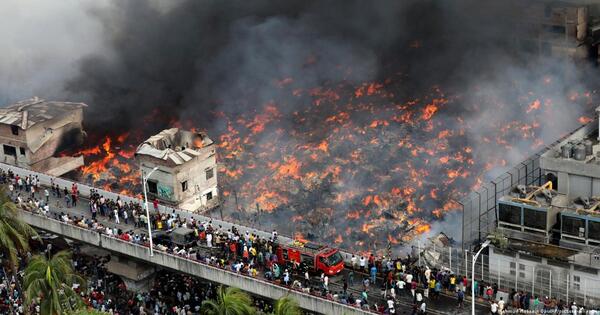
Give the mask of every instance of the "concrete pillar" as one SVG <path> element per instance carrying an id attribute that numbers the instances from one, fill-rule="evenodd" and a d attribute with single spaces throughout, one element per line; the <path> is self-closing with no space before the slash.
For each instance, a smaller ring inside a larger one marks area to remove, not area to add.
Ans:
<path id="1" fill-rule="evenodd" d="M 577 9 L 577 26 L 576 37 L 579 42 L 583 42 L 586 38 L 587 37 L 588 19 L 588 8 L 586 7 L 580 7 L 578 8 Z"/>

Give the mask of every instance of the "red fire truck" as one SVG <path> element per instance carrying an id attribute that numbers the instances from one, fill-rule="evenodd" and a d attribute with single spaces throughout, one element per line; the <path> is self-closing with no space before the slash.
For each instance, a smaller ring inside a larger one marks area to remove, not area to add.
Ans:
<path id="1" fill-rule="evenodd" d="M 344 262 L 339 250 L 315 243 L 299 241 L 297 240 L 290 244 L 279 244 L 275 251 L 280 262 L 288 263 L 295 262 L 302 266 L 310 268 L 311 271 L 320 273 L 322 272 L 329 276 L 338 275 L 344 268 Z"/>

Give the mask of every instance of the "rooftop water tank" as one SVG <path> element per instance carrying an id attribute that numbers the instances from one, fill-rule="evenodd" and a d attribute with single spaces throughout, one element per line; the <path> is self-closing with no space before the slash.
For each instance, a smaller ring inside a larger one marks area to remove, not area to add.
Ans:
<path id="1" fill-rule="evenodd" d="M 591 140 L 587 139 L 583 141 L 584 147 L 585 145 L 586 156 L 592 155 L 593 153 L 593 142 Z"/>
<path id="2" fill-rule="evenodd" d="M 586 156 L 586 147 L 582 144 L 577 144 L 573 149 L 573 158 L 576 160 L 581 161 L 585 160 Z"/>
<path id="3" fill-rule="evenodd" d="M 569 143 L 565 143 L 561 148 L 561 156 L 566 159 L 571 158 L 572 149 L 573 149 L 572 145 Z"/>

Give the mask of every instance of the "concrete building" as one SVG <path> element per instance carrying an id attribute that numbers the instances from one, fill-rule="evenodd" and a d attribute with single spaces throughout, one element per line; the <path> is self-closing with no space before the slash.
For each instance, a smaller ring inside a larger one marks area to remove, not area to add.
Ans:
<path id="1" fill-rule="evenodd" d="M 0 144 L 2 148 L 0 152 L 0 161 L 55 176 L 60 176 L 83 165 L 84 161 L 82 156 L 76 157 L 60 157 L 54 156 L 62 151 L 71 147 L 81 145 L 85 134 L 82 127 L 83 116 L 83 108 L 88 106 L 82 103 L 48 101 L 35 97 L 34 98 L 18 102 L 0 109 Z"/>
<path id="2" fill-rule="evenodd" d="M 513 283 L 529 290 L 536 287 L 544 294 L 549 294 L 593 305 L 600 306 L 600 144 L 598 138 L 598 120 L 580 128 L 552 145 L 538 157 L 541 176 L 540 185 L 519 185 L 512 187 L 508 194 L 497 199 L 497 230 L 509 239 L 507 248 L 491 248 L 489 255 L 489 273 L 513 277 Z"/>
<path id="3" fill-rule="evenodd" d="M 563 56 L 582 60 L 586 59 L 593 60 L 598 60 L 598 44 L 600 40 L 600 3 L 593 0 L 552 0 L 550 1 L 517 1 L 518 6 L 527 18 L 520 21 L 515 21 L 517 26 L 522 32 L 516 31 L 514 35 L 520 49 L 544 55 Z"/>
<path id="4" fill-rule="evenodd" d="M 147 190 L 151 199 L 158 198 L 161 202 L 190 211 L 203 211 L 213 208 L 218 205 L 216 150 L 214 143 L 206 134 L 173 128 L 165 130 L 151 137 L 145 141 L 137 148 L 135 156 L 144 175 L 148 174 L 153 168 L 159 167 L 148 179 Z"/>

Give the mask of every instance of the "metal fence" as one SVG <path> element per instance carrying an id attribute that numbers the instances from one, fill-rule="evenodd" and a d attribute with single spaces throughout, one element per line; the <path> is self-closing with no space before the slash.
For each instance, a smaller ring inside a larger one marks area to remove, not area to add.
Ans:
<path id="1" fill-rule="evenodd" d="M 520 258 L 517 254 L 499 255 L 480 254 L 475 265 L 475 278 L 480 285 L 490 285 L 497 284 L 500 296 L 505 296 L 504 301 L 512 290 L 527 292 L 534 297 L 554 297 L 558 300 L 569 301 L 575 301 L 581 305 L 600 307 L 600 284 L 595 274 L 588 274 L 571 269 L 568 263 L 561 265 L 553 265 L 530 260 L 536 258 Z M 419 261 L 420 265 L 449 270 L 456 275 L 466 275 L 471 284 L 472 262 L 473 253 L 468 250 L 445 247 L 441 248 L 429 247 L 424 249 Z"/>
<path id="2" fill-rule="evenodd" d="M 473 242 L 479 242 L 489 233 L 493 232 L 496 227 L 497 222 L 496 213 L 496 204 L 498 199 L 508 194 L 512 188 L 519 184 L 526 185 L 541 185 L 543 175 L 538 163 L 541 153 L 534 155 L 530 158 L 522 162 L 489 183 L 485 184 L 478 190 L 471 193 L 460 202 L 463 213 L 462 248 L 468 249 Z"/>
<path id="3" fill-rule="evenodd" d="M 564 139 L 585 128 L 589 128 L 594 129 L 598 122 L 597 120 L 580 127 L 539 151 L 490 182 L 485 184 L 479 189 L 472 192 L 460 201 L 463 215 L 462 229 L 462 249 L 469 249 L 474 244 L 479 244 L 486 235 L 494 231 L 497 225 L 496 208 L 497 200 L 509 193 L 511 189 L 517 185 L 541 185 L 545 180 L 543 171 L 540 167 L 540 159 L 541 155 L 551 148 L 560 144 Z"/>

